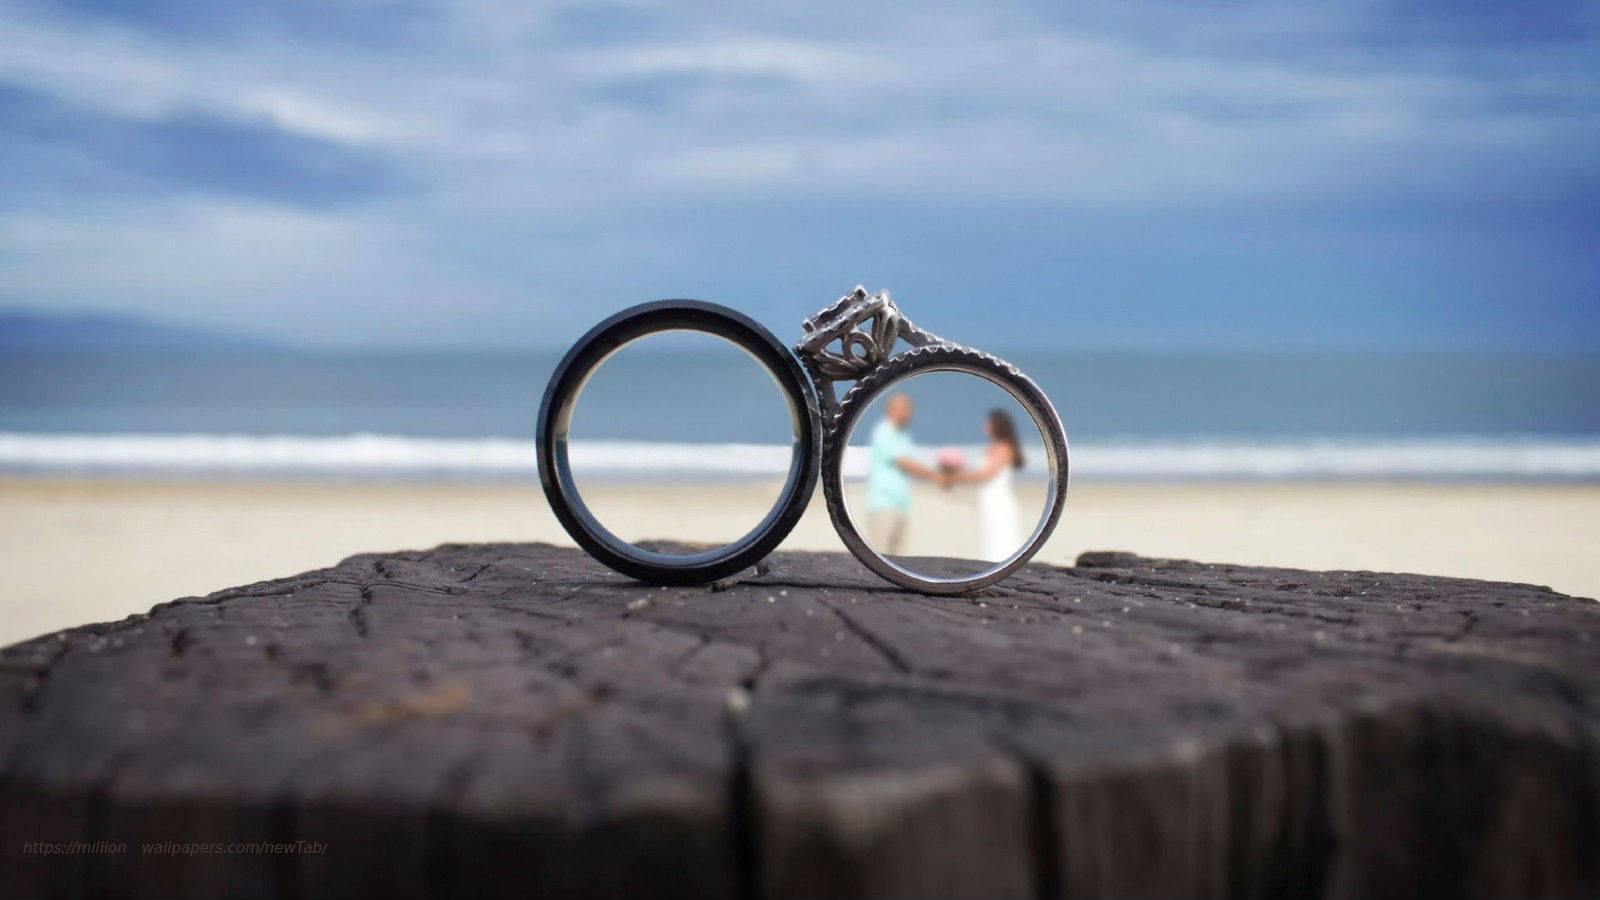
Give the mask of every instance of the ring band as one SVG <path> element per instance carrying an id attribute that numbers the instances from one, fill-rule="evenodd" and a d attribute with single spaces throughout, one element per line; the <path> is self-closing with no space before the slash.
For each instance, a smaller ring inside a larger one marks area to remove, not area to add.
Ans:
<path id="1" fill-rule="evenodd" d="M 1038 386 L 1010 364 L 982 352 L 951 344 L 935 344 L 896 355 L 856 383 L 839 404 L 837 414 L 825 431 L 821 479 L 829 514 L 843 543 L 864 565 L 886 580 L 906 588 L 929 594 L 959 594 L 976 590 L 1004 579 L 1027 562 L 1050 536 L 1064 508 L 1067 479 L 1066 438 L 1053 409 Z M 872 549 L 862 537 L 843 495 L 843 458 L 848 440 L 863 413 L 890 388 L 912 377 L 934 372 L 954 372 L 983 378 L 1007 392 L 1028 412 L 1044 439 L 1049 481 L 1046 496 L 1048 504 L 1028 539 L 1011 556 L 978 573 L 960 577 L 939 577 L 913 572 Z"/>
<path id="2" fill-rule="evenodd" d="M 859 287 L 805 322 L 805 337 L 795 348 L 810 370 L 823 410 L 822 486 L 829 514 L 842 541 L 857 559 L 885 580 L 906 588 L 928 594 L 958 594 L 973 591 L 1002 580 L 1029 561 L 1050 537 L 1065 507 L 1069 465 L 1067 437 L 1056 411 L 1043 391 L 1016 367 L 989 354 L 954 343 L 917 327 L 901 314 L 886 291 L 871 295 Z M 897 384 L 913 376 L 942 370 L 981 377 L 1004 390 L 1028 412 L 1044 441 L 1049 477 L 1046 507 L 1029 537 L 1011 556 L 976 574 L 959 577 L 938 577 L 912 572 L 869 547 L 851 517 L 843 492 L 843 456 L 853 428 L 872 401 Z M 833 381 L 855 381 L 843 399 L 835 403 Z M 892 356 L 895 341 L 904 340 L 912 349 Z M 838 351 L 829 349 L 834 340 L 840 342 Z"/>
<path id="3" fill-rule="evenodd" d="M 538 467 L 543 490 L 557 519 L 582 549 L 614 570 L 639 580 L 662 585 L 702 584 L 723 579 L 759 563 L 789 534 L 805 510 L 816 484 L 820 455 L 820 415 L 816 390 L 792 352 L 757 322 L 728 307 L 695 300 L 666 300 L 639 305 L 613 315 L 586 333 L 560 361 L 545 391 L 538 414 Z M 568 435 L 573 411 L 586 381 L 607 358 L 631 342 L 668 330 L 709 333 L 733 343 L 765 368 L 784 395 L 790 411 L 794 435 L 790 465 L 782 491 L 763 520 L 742 537 L 722 547 L 686 556 L 648 550 L 624 541 L 602 525 L 584 503 L 572 475 L 568 457 Z"/>

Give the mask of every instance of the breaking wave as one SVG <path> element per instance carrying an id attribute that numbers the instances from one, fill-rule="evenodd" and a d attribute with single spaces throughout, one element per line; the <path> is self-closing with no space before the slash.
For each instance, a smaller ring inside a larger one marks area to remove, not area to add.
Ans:
<path id="1" fill-rule="evenodd" d="M 60 434 L 0 432 L 0 471 L 16 473 L 271 477 L 275 476 L 518 479 L 535 477 L 536 459 L 533 440 L 493 438 L 454 439 L 368 434 L 327 437 L 227 434 Z M 1072 445 L 1072 478 L 1135 480 L 1194 479 L 1515 479 L 1600 480 L 1600 438 L 1503 437 L 1311 439 L 1272 441 L 1228 440 L 1107 441 Z M 601 441 L 572 444 L 572 465 L 584 476 L 676 480 L 780 477 L 787 469 L 791 451 L 786 446 L 727 443 L 708 444 Z M 846 459 L 846 475 L 859 476 L 865 471 L 864 449 L 852 448 Z M 1037 447 L 1029 455 L 1031 470 L 1037 475 L 1043 455 Z M 959 448 L 973 457 L 979 448 Z"/>

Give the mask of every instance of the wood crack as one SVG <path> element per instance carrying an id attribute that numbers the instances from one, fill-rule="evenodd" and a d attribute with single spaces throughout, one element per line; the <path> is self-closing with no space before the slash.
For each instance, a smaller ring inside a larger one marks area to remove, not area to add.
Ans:
<path id="1" fill-rule="evenodd" d="M 826 599 L 818 598 L 821 605 L 829 610 L 853 634 L 876 652 L 897 671 L 903 674 L 910 673 L 913 669 L 903 655 L 890 643 L 859 622 L 856 618 Z"/>

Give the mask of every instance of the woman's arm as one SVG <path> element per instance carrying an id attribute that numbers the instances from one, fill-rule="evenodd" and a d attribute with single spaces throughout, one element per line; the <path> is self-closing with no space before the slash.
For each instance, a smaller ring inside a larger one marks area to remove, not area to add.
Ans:
<path id="1" fill-rule="evenodd" d="M 993 478 L 1005 467 L 1012 464 L 1012 448 L 1006 443 L 995 443 L 989 447 L 985 454 L 984 465 L 979 469 L 954 473 L 952 480 L 961 483 L 974 483 L 985 482 Z"/>

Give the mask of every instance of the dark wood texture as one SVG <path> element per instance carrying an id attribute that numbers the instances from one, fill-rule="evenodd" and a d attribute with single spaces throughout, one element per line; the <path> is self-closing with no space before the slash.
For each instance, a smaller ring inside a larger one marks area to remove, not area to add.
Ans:
<path id="1" fill-rule="evenodd" d="M 1075 569 L 1035 565 L 972 598 L 933 599 L 888 588 L 843 554 L 780 553 L 761 577 L 715 589 L 660 589 L 626 581 L 573 550 L 536 545 L 477 545 L 352 558 L 331 569 L 165 604 L 121 622 L 78 628 L 0 650 L 0 891 L 8 896 L 863 897 L 1163 897 L 1596 896 L 1600 877 L 1600 605 L 1529 586 L 1366 572 L 1318 573 L 1086 553 Z M 325 841 L 323 854 L 150 855 L 142 842 Z M 24 855 L 24 841 L 125 841 L 125 853 Z"/>

